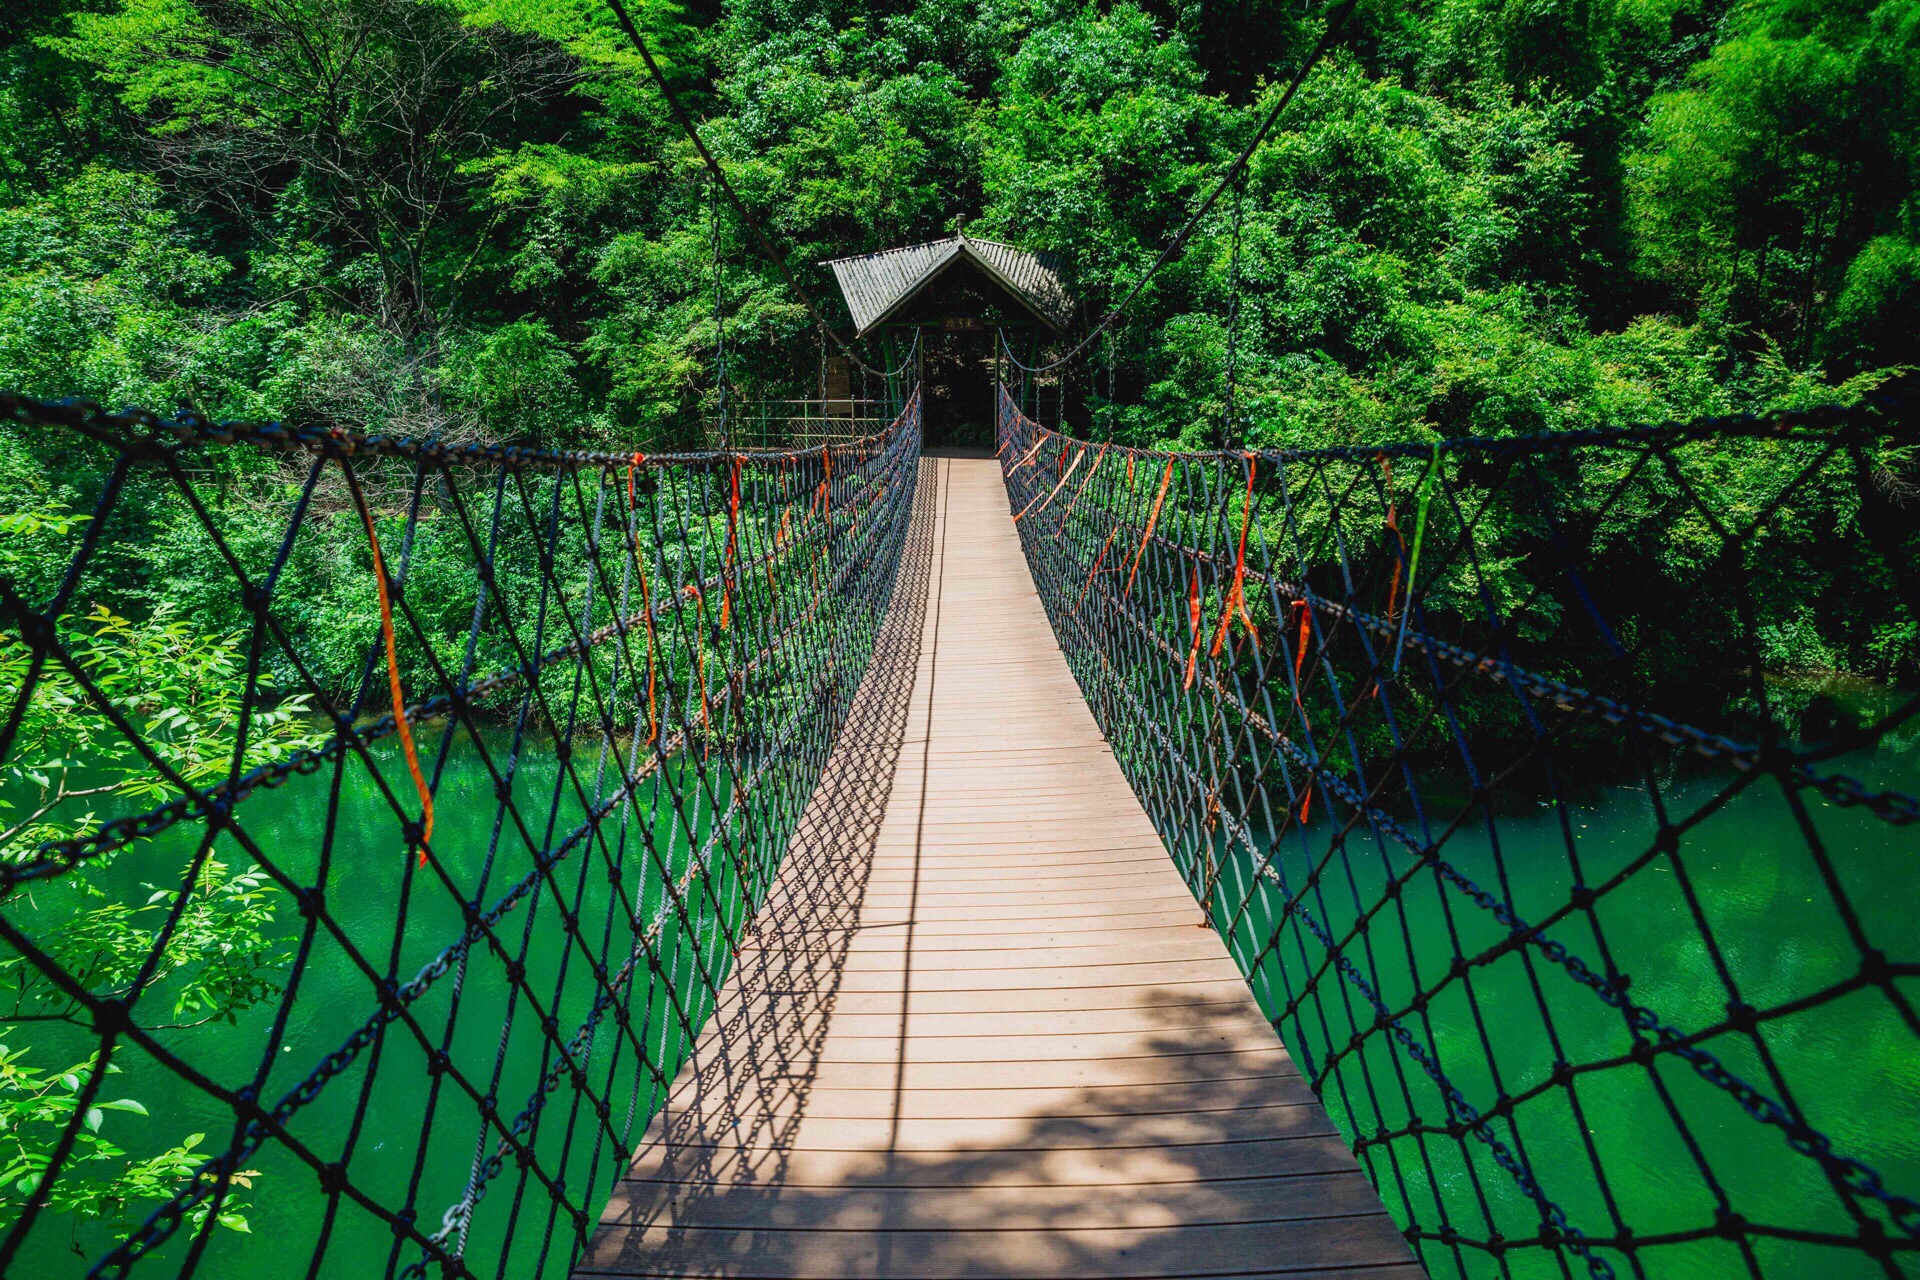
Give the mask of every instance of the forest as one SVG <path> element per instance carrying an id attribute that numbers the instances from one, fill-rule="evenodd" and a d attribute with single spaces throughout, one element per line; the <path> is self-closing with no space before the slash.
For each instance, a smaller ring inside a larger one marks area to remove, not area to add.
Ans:
<path id="1" fill-rule="evenodd" d="M 0 389 L 38 398 L 536 448 L 652 451 L 709 444 L 719 405 L 812 394 L 826 350 L 803 303 L 731 209 L 603 0 L 12 0 L 0 14 Z M 1920 389 L 1920 0 L 1361 0 L 1235 189 L 1101 342 L 1065 393 L 1066 428 L 1147 448 L 1373 446 L 1811 408 Z M 1056 255 L 1087 318 L 1123 296 L 1197 207 L 1320 39 L 1327 7 L 1290 0 L 638 0 L 629 9 L 742 201 L 842 333 L 849 327 L 823 260 L 967 232 Z M 160 487 L 131 483 L 59 633 L 105 689 L 148 707 L 158 748 L 187 778 L 209 782 L 326 740 L 295 670 L 269 654 L 260 709 L 237 696 L 248 616 L 202 526 Z M 1846 485 L 1816 477 L 1759 565 L 1761 666 L 1904 686 L 1920 675 L 1920 626 L 1886 602 L 1879 570 L 1851 574 L 1817 546 L 1853 519 Z M 0 860 L 167 796 L 139 758 L 75 708 L 85 696 L 0 634 L 0 687 L 39 686 L 0 784 Z M 163 962 L 170 1030 L 238 1019 L 270 998 L 287 953 L 286 903 L 254 868 L 213 864 Z M 0 423 L 0 578 L 25 602 L 53 599 L 107 480 L 109 452 Z M 280 598 L 310 665 L 349 698 L 376 630 L 368 552 L 343 491 L 325 488 L 315 507 L 353 535 L 295 547 Z M 406 529 L 431 635 L 400 638 L 396 682 L 425 684 L 430 653 L 456 658 L 474 605 L 461 548 L 404 518 L 404 482 L 379 483 L 365 528 Z M 55 1051 L 0 1044 L 0 1212 L 30 1186 L 73 1108 Z M 1638 617 L 1682 610 L 1709 561 L 1684 519 L 1647 531 L 1602 531 L 1601 593 Z M 198 473 L 224 540 L 265 556 L 281 531 L 256 518 L 299 495 L 299 473 L 273 456 L 208 453 Z M 152 910 L 72 876 L 87 926 L 60 939 L 62 961 L 106 991 L 135 984 Z M 192 1174 L 194 1140 L 124 1160 L 94 1114 L 91 1158 L 111 1170 L 56 1208 L 118 1223 Z M 15 957 L 0 961 L 0 1021 L 81 1021 Z M 1873 454 L 1883 492 L 1903 511 L 1920 498 L 1917 446 L 1891 440 Z M 1735 500 L 1775 485 L 1752 452 L 1728 451 L 1717 482 Z M 1705 648 L 1668 666 L 1675 687 L 1732 655 Z M 486 634 L 478 670 L 507 663 L 515 636 Z M 238 1197 L 218 1225 L 248 1230 Z"/>
<path id="2" fill-rule="evenodd" d="M 724 383 L 733 406 L 814 393 L 827 348 L 803 306 L 728 204 L 602 0 L 21 0 L 0 19 L 0 387 L 29 395 L 471 442 L 650 450 L 711 439 Z M 1079 429 L 1137 445 L 1325 446 L 1520 434 L 1803 407 L 1910 389 L 1920 346 L 1920 0 L 1362 0 L 1235 188 L 1068 378 L 1065 401 Z M 1123 296 L 1212 188 L 1324 31 L 1321 7 L 1284 0 L 1088 5 L 1012 0 L 855 4 L 745 0 L 691 7 L 651 0 L 631 12 L 709 148 L 795 278 L 844 330 L 846 314 L 822 260 L 936 238 L 957 229 L 1054 254 L 1089 319 Z M 101 458 L 0 427 L 0 557 L 31 600 L 51 589 L 102 480 Z M 244 622 L 192 524 L 135 500 L 102 558 L 107 615 L 146 628 L 192 613 L 213 633 Z M 1912 623 L 1862 605 L 1811 620 L 1813 592 L 1790 591 L 1767 626 L 1769 667 L 1907 677 L 1920 657 Z M 320 670 L 352 670 L 368 616 L 363 550 L 347 539 L 290 567 Z M 246 512 L 292 481 L 272 464 L 220 455 L 205 462 L 242 540 L 270 537 Z M 1681 599 L 1700 564 L 1672 529 L 1634 531 Z M 1901 502 L 1920 489 L 1910 448 L 1876 455 L 1883 488 Z M 1758 509 L 1775 477 L 1728 460 L 1718 483 Z M 1804 530 L 1850 518 L 1829 492 L 1799 501 Z M 1824 582 L 1835 574 L 1796 552 L 1771 562 Z M 1860 601 L 1880 591 L 1865 578 L 1834 583 Z"/>
<path id="3" fill-rule="evenodd" d="M 603 5 L 587 0 L 19 0 L 0 24 L 0 385 L 26 393 L 231 417 L 339 422 L 454 439 L 638 443 L 695 437 L 713 408 L 716 315 L 724 322 L 740 397 L 810 386 L 817 354 L 804 314 L 726 208 L 716 220 L 703 169 Z M 1365 0 L 1253 166 L 1244 194 L 1237 344 L 1246 443 L 1351 442 L 1646 421 L 1845 398 L 1920 360 L 1920 4 L 1900 0 Z M 1113 300 L 1177 228 L 1319 34 L 1320 8 L 1282 0 L 1077 4 L 1025 1 L 648 3 L 633 10 L 736 186 L 807 286 L 836 308 L 817 261 L 969 230 L 1059 255 L 1088 309 Z M 1224 200 L 1185 254 L 1151 285 L 1112 342 L 1119 432 L 1137 443 L 1210 440 L 1222 393 L 1231 209 Z M 8 441 L 7 506 L 35 494 L 22 444 Z"/>

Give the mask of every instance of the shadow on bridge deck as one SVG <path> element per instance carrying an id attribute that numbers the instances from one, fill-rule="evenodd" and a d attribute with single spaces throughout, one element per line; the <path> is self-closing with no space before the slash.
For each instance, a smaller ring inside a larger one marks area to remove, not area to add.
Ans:
<path id="1" fill-rule="evenodd" d="M 1025 568 L 995 461 L 923 460 L 920 500 L 891 615 L 849 725 L 719 1010 L 607 1208 L 578 1276 L 850 1277 L 1287 1275 L 1409 1277 L 1421 1274 L 1377 1198 L 1257 1009 L 1126 785 L 1058 652 Z"/>

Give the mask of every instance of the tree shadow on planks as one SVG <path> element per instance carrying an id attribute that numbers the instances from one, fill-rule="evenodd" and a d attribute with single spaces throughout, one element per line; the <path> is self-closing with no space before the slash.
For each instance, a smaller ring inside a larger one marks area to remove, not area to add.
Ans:
<path id="1" fill-rule="evenodd" d="M 849 1017 L 898 1014 L 898 995 L 877 1002 L 843 980 L 911 707 L 924 618 L 933 485 L 924 478 L 928 519 L 904 565 L 891 619 L 850 725 L 765 909 L 758 951 L 745 953 L 724 1005 L 612 1201 L 578 1274 L 763 1277 L 1312 1274 L 1394 1280 L 1421 1274 L 1345 1147 L 1243 992 L 1208 1006 L 1174 985 L 1112 994 L 1138 1038 L 1122 1060 L 1076 1061 L 1070 1012 L 1026 1014 L 1026 1025 L 1067 1048 L 1033 1047 L 1019 1063 L 991 1059 L 993 1036 L 950 1053 L 964 1061 L 922 1061 L 906 1038 L 848 1034 Z"/>
<path id="2" fill-rule="evenodd" d="M 655 1252 L 654 1232 L 677 1217 L 742 1189 L 780 1185 L 811 1095 L 823 1043 L 838 1004 L 847 954 L 854 937 L 910 714 L 927 605 L 939 479 L 937 463 L 921 460 L 914 509 L 888 611 L 866 674 L 817 786 L 790 839 L 779 875 L 758 912 L 716 1009 L 631 1162 L 657 1180 L 617 1184 L 588 1256 L 609 1250 L 640 1259 Z"/>
<path id="3" fill-rule="evenodd" d="M 928 1062 L 909 1065 L 930 1082 L 905 1092 L 906 1113 L 876 1121 L 875 1140 L 853 1150 L 840 1137 L 860 1130 L 838 1121 L 829 1146 L 816 1126 L 783 1132 L 776 1152 L 717 1146 L 710 1188 L 680 1185 L 677 1203 L 654 1184 L 627 1183 L 626 1238 L 613 1248 L 596 1248 L 581 1268 L 591 1274 L 753 1277 L 989 1277 L 1280 1275 L 1408 1280 L 1423 1274 L 1321 1106 L 1283 1054 L 1258 1043 L 1257 1033 L 1271 1034 L 1246 1000 L 1227 1015 L 1175 988 L 1148 988 L 1132 997 L 1143 1040 L 1125 1061 L 1128 1083 L 1071 1084 L 1071 1058 L 999 1064 Z M 782 1171 L 778 1181 L 742 1175 L 764 1159 Z"/>

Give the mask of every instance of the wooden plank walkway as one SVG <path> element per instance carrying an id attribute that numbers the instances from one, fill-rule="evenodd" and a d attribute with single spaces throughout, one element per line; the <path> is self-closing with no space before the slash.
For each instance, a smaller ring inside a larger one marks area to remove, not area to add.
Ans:
<path id="1" fill-rule="evenodd" d="M 914 536 L 874 668 L 723 1003 L 607 1208 L 578 1276 L 890 1277 L 1233 1276 L 1416 1277 L 1422 1272 L 1193 902 L 1106 746 L 1058 649 L 1034 591 L 992 459 L 924 460 Z"/>

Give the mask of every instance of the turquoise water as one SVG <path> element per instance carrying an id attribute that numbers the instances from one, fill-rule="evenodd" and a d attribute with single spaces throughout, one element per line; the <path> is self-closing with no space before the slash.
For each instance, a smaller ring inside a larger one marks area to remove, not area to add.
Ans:
<path id="1" fill-rule="evenodd" d="M 681 878 L 716 797 L 686 766 L 604 822 L 607 844 L 582 843 L 495 927 L 503 951 L 523 955 L 530 992 L 551 1002 L 564 1040 L 590 1015 L 596 990 L 591 960 L 604 953 L 615 971 L 631 950 L 630 905 L 612 902 L 607 869 L 622 861 L 627 888 L 646 885 L 643 919 L 666 917 L 656 950 L 683 1003 L 678 1013 L 643 963 L 634 981 L 631 1038 L 604 1017 L 591 1047 L 590 1086 L 611 1105 L 611 1126 L 636 1141 L 657 1102 L 657 1083 L 636 1047 L 670 1080 L 683 1052 L 680 1014 L 696 1026 L 710 1007 L 705 984 L 722 980 L 729 959 L 719 920 L 739 918 L 738 880 L 727 857 L 713 858 L 712 888 L 689 894 L 686 925 L 662 904 L 663 867 Z M 316 932 L 286 1024 L 275 1043 L 273 1001 L 225 1023 L 159 1033 L 163 1043 L 200 1073 L 232 1089 L 248 1083 L 269 1058 L 260 1096 L 276 1102 L 335 1051 L 378 1009 L 375 982 L 348 955 L 349 942 L 375 970 L 407 980 L 463 933 L 462 905 L 444 885 L 408 865 L 392 810 L 358 765 L 343 776 L 326 881 L 328 911 L 340 935 Z M 287 1129 L 325 1161 L 345 1159 L 353 1185 L 384 1206 L 411 1206 L 429 1233 L 467 1188 L 478 1154 L 493 1155 L 498 1130 L 483 1132 L 478 1106 L 448 1078 L 435 1087 L 418 1037 L 395 1025 L 293 1115 Z M 373 1276 L 418 1259 L 418 1245 L 398 1245 L 390 1228 L 347 1197 L 330 1206 L 314 1171 L 280 1143 L 270 1142 L 246 1161 L 254 1185 L 237 1193 L 249 1231 L 211 1230 L 194 1274 L 219 1280 L 267 1276 Z M 584 811 L 547 743 L 527 746 L 513 772 L 513 797 L 531 830 L 496 823 L 495 781 L 471 741 L 460 742 L 439 787 L 434 847 L 462 892 L 491 905 L 533 869 L 530 847 L 554 847 L 581 823 Z M 429 1042 L 437 1044 L 452 1017 L 449 1058 L 509 1121 L 528 1107 L 544 1061 L 538 1011 L 510 988 L 503 958 L 481 945 L 409 1007 Z M 566 1217 L 554 1224 L 550 1194 L 509 1159 L 480 1202 L 465 1251 L 474 1271 L 518 1277 L 561 1273 L 571 1250 Z M 150 1114 L 108 1113 L 101 1133 L 134 1154 L 147 1154 L 202 1132 L 201 1152 L 221 1149 L 234 1133 L 233 1112 L 129 1046 L 102 1096 L 138 1098 Z M 242 822 L 259 847 L 301 882 L 318 881 L 332 775 L 328 770 L 243 802 Z M 615 1169 L 611 1143 L 564 1075 L 539 1113 L 533 1140 L 544 1167 L 598 1207 Z M 44 1216 L 12 1274 L 37 1277 L 78 1276 L 119 1237 L 101 1224 Z M 145 900 L 144 882 L 176 876 L 198 828 L 134 847 L 111 868 L 104 885 Z M 43 1023 L 11 1033 L 13 1047 L 31 1043 L 36 1061 L 78 1062 L 89 1050 L 84 1032 Z M 34 934 L 58 926 L 63 900 L 42 888 L 38 903 L 10 906 L 11 918 Z M 192 1229 L 182 1229 L 139 1273 L 177 1274 L 191 1253 Z M 596 795 L 597 743 L 576 740 L 574 762 L 589 795 Z M 555 904 L 578 895 L 582 944 L 569 940 Z M 411 797 L 411 787 L 390 749 L 379 756 L 395 795 Z M 168 1021 L 165 984 L 144 1005 L 141 1021 Z M 283 896 L 277 927 L 297 943 L 302 921 Z M 503 773 L 511 741 L 504 734 L 486 743 Z M 247 856 L 223 839 L 215 855 L 243 867 Z M 513 1249 L 501 1250 L 511 1218 Z"/>
<path id="2" fill-rule="evenodd" d="M 1728 797 L 1728 777 L 1705 774 L 1664 779 L 1657 788 L 1672 823 L 1713 811 L 1681 837 L 1677 858 L 1658 858 L 1596 904 L 1597 929 L 1637 1000 L 1684 1033 L 1719 1021 L 1727 995 L 1682 884 L 1702 903 L 1719 956 L 1747 1003 L 1766 1011 L 1856 974 L 1860 955 L 1787 798 L 1764 778 Z M 1616 1213 L 1641 1236 L 1690 1231 L 1714 1221 L 1714 1184 L 1738 1214 L 1775 1227 L 1852 1233 L 1849 1210 L 1819 1169 L 1675 1057 L 1578 1075 L 1573 1096 L 1551 1087 L 1496 1127 L 1504 1143 L 1523 1149 L 1544 1193 L 1588 1236 L 1612 1236 Z M 1771 1069 L 1748 1036 L 1722 1033 L 1704 1044 L 1732 1072 L 1796 1106 L 1844 1152 L 1876 1168 L 1895 1193 L 1920 1192 L 1920 1045 L 1882 992 L 1870 987 L 1761 1025 Z M 412 1204 L 430 1231 L 468 1183 L 482 1131 L 475 1104 L 448 1082 L 435 1089 L 415 1037 L 395 1027 L 292 1117 L 290 1131 L 326 1159 L 347 1158 L 354 1184 L 383 1205 Z M 1534 951 L 1509 955 L 1444 988 L 1414 1030 L 1476 1109 L 1521 1091 L 1545 1078 L 1556 1052 L 1579 1065 L 1628 1051 L 1623 1017 Z M 331 1208 L 312 1170 L 272 1142 L 246 1163 L 259 1175 L 241 1197 L 251 1232 L 212 1231 L 194 1273 L 219 1280 L 309 1274 L 366 1277 L 414 1260 L 383 1222 L 346 1199 Z M 327 903 L 343 934 L 377 967 L 409 977 L 462 931 L 461 907 L 445 887 L 408 874 L 391 811 L 366 778 L 349 772 L 341 791 Z M 1497 812 L 1498 849 L 1515 912 L 1535 920 L 1567 900 L 1569 835 L 1594 885 L 1647 850 L 1657 823 L 1646 787 L 1621 784 L 1582 793 L 1561 810 L 1534 800 Z M 1464 1235 L 1533 1236 L 1540 1216 L 1478 1142 L 1402 1136 L 1362 1154 L 1399 1219 L 1437 1227 L 1436 1193 Z M 512 1000 L 500 958 L 481 951 L 412 1006 L 421 1027 L 438 1037 L 458 999 L 450 1056 L 512 1116 L 533 1094 L 544 1042 L 524 1000 Z M 1870 944 L 1910 960 L 1920 885 L 1917 833 L 1811 798 L 1806 815 Z M 659 916 L 662 875 L 637 842 L 643 826 L 662 841 L 659 861 L 681 876 L 700 822 L 680 820 L 673 795 L 699 794 L 688 767 L 607 824 L 627 842 L 578 850 L 553 873 L 597 951 L 607 920 L 609 859 L 641 859 L 645 918 Z M 1406 917 L 1380 917 L 1365 971 L 1395 1009 L 1413 995 L 1415 968 L 1431 986 L 1455 951 L 1478 952 L 1505 932 L 1489 915 L 1425 876 L 1403 894 Z M 338 940 L 317 936 L 261 1094 L 276 1100 L 346 1040 L 374 1008 L 373 986 Z M 530 869 L 527 840 L 509 826 L 495 841 L 493 779 L 469 743 L 454 753 L 441 788 L 435 844 L 464 891 L 491 902 Z M 547 1245 L 550 1197 L 509 1161 L 480 1204 L 465 1256 L 479 1274 L 558 1274 L 570 1250 L 564 1217 Z M 1376 1034 L 1329 1079 L 1324 1097 L 1348 1133 L 1446 1117 L 1439 1094 L 1407 1055 Z M 232 1133 L 232 1112 L 128 1048 L 106 1095 L 140 1098 L 151 1115 L 109 1114 L 103 1133 L 139 1153 L 202 1131 L 215 1149 Z M 560 987 L 558 1023 L 569 1035 L 589 1012 L 595 984 L 580 947 L 567 944 L 550 889 L 501 921 L 503 945 L 526 945 L 531 988 L 544 998 Z M 720 982 L 729 961 L 717 922 L 739 913 L 738 878 L 719 861 L 713 897 L 695 896 L 690 931 L 668 913 L 660 954 L 692 1024 L 706 1015 L 703 980 Z M 324 772 L 245 802 L 246 829 L 296 877 L 315 880 L 332 776 Z M 597 1212 L 613 1169 L 610 1146 L 563 1078 L 538 1121 L 541 1159 Z M 234 1087 L 251 1078 L 270 1042 L 270 1004 L 226 1024 L 163 1033 L 165 1044 L 209 1077 Z M 657 1100 L 654 1079 L 610 1027 L 593 1041 L 592 1088 L 612 1103 L 615 1126 L 636 1137 Z M 581 820 L 550 748 L 523 751 L 513 792 L 535 825 L 532 841 L 551 845 Z M 1384 861 L 1371 842 L 1355 842 L 1310 899 L 1318 920 L 1340 935 L 1378 894 Z M 45 1217 L 14 1274 L 77 1277 L 116 1238 L 102 1226 Z M 1346 1043 L 1362 1005 L 1329 984 L 1282 1027 L 1303 1067 Z M 1766 1275 L 1851 1277 L 1885 1274 L 1853 1251 L 1761 1238 L 1754 1259 Z M 1641 1248 L 1637 1262 L 1647 1276 L 1713 1277 L 1749 1274 L 1735 1245 L 1714 1239 Z M 646 1057 L 671 1077 L 685 1042 L 662 981 L 632 1001 Z M 178 868 L 190 833 L 177 831 L 122 858 L 110 878 L 127 893 Z M 1446 841 L 1447 858 L 1466 876 L 1500 893 L 1501 869 L 1484 823 L 1467 823 Z M 1836 764 L 1876 787 L 1920 788 L 1920 753 L 1896 747 Z M 1286 945 L 1261 959 L 1255 986 L 1272 1013 L 1305 982 L 1310 964 Z M 81 1031 L 40 1026 L 8 1037 L 48 1059 L 85 1055 Z M 1427 1245 L 1434 1274 L 1503 1275 L 1489 1254 Z M 1278 869 L 1296 884 L 1325 851 L 1329 828 L 1316 821 L 1308 846 L 1283 845 Z M 1239 954 L 1257 954 L 1277 899 L 1263 895 L 1234 929 Z M 1570 917 L 1551 936 L 1599 968 L 1595 923 Z M 1503 1274 L 1526 1277 L 1564 1274 L 1549 1251 L 1510 1251 Z M 139 1271 L 170 1276 L 185 1268 L 192 1232 L 183 1231 Z M 50 894 L 37 906 L 8 908 L 29 927 L 58 927 Z M 585 744 L 574 761 L 591 792 L 598 746 Z M 396 795 L 411 794 L 390 755 L 382 758 Z M 1636 1274 L 1624 1252 L 1599 1248 L 1622 1275 Z M 608 949 L 618 960 L 629 947 L 616 918 Z M 1690 1155 L 1674 1113 L 1705 1155 L 1705 1169 Z M 287 908 L 279 922 L 296 939 L 301 919 Z"/>
<path id="3" fill-rule="evenodd" d="M 1804 1000 L 1860 974 L 1863 944 L 1911 964 L 1920 905 L 1920 835 L 1804 792 L 1799 812 L 1776 781 L 1715 774 L 1664 779 L 1655 788 L 1670 824 L 1686 827 L 1672 856 L 1660 855 L 1596 902 L 1592 916 L 1568 915 L 1547 934 L 1601 974 L 1608 958 L 1631 979 L 1628 996 L 1685 1035 L 1724 1020 L 1730 980 L 1740 1000 L 1763 1012 Z M 1594 1069 L 1519 1103 L 1493 1131 L 1532 1167 L 1540 1190 L 1589 1238 L 1614 1238 L 1622 1222 L 1641 1238 L 1713 1227 L 1720 1203 L 1757 1225 L 1854 1237 L 1857 1213 L 1893 1228 L 1886 1210 L 1839 1192 L 1821 1168 L 1677 1056 Z M 1733 1074 L 1803 1115 L 1842 1152 L 1877 1170 L 1892 1193 L 1920 1197 L 1920 1040 L 1883 988 L 1867 986 L 1759 1024 L 1758 1037 L 1727 1031 L 1700 1044 Z M 1448 984 L 1405 1025 L 1477 1112 L 1549 1081 L 1556 1056 L 1578 1066 L 1623 1057 L 1634 1047 L 1625 1017 L 1535 947 L 1512 951 Z M 1652 791 L 1640 784 L 1592 789 L 1559 808 L 1540 798 L 1495 812 L 1494 835 L 1479 812 L 1444 842 L 1445 859 L 1532 924 L 1569 902 L 1569 840 L 1591 885 L 1599 886 L 1653 847 L 1658 825 Z M 1402 1135 L 1362 1154 L 1397 1219 L 1437 1231 L 1444 1215 L 1465 1237 L 1537 1237 L 1542 1214 L 1485 1145 L 1471 1138 Z M 1509 934 L 1490 912 L 1424 873 L 1404 889 L 1404 919 L 1391 908 L 1375 916 L 1353 959 L 1393 1011 L 1444 978 L 1457 951 L 1474 956 Z M 1405 1047 L 1374 1033 L 1329 1076 L 1323 1096 L 1346 1134 L 1402 1130 L 1411 1113 L 1443 1125 L 1449 1113 L 1439 1090 Z M 1396 846 L 1384 856 L 1363 832 L 1328 867 L 1310 908 L 1336 938 L 1359 919 L 1355 905 L 1381 902 L 1385 863 L 1405 869 L 1411 856 Z M 1373 1008 L 1326 978 L 1282 1029 L 1301 1065 L 1320 1065 L 1371 1024 Z M 1715 1238 L 1591 1251 L 1621 1274 L 1705 1278 L 1753 1273 L 1735 1243 Z M 1494 1255 L 1428 1241 L 1424 1258 L 1435 1275 L 1584 1275 L 1589 1264 L 1571 1251 L 1528 1247 Z M 1750 1262 L 1765 1276 L 1885 1276 L 1884 1266 L 1846 1247 L 1756 1237 Z M 1292 925 L 1260 963 L 1256 991 L 1275 1014 L 1326 953 Z M 1897 746 L 1830 764 L 1875 788 L 1920 789 L 1920 752 Z M 1283 849 L 1278 870 L 1296 886 L 1329 849 L 1325 822 Z M 1236 954 L 1252 956 L 1268 934 L 1277 897 L 1266 893 L 1236 931 Z M 1920 981 L 1896 980 L 1908 1002 L 1920 1001 Z M 1462 807 L 1456 804 L 1432 815 L 1436 834 Z M 1825 849 L 1835 883 L 1829 886 L 1814 845 Z M 1841 902 L 1851 908 L 1864 942 L 1852 934 Z"/>

